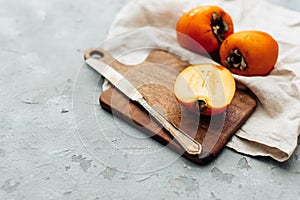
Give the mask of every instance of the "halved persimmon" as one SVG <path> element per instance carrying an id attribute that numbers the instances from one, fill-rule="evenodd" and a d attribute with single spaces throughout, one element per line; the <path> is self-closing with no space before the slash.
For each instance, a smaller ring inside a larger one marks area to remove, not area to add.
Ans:
<path id="1" fill-rule="evenodd" d="M 185 48 L 199 53 L 211 53 L 219 49 L 220 45 L 226 37 L 233 33 L 234 26 L 230 15 L 221 8 L 217 6 L 199 6 L 189 11 L 181 16 L 177 23 L 176 27 L 177 35 L 177 39 L 180 45 Z"/>
<path id="2" fill-rule="evenodd" d="M 228 68 L 231 72 L 239 75 L 248 76 L 260 76 L 269 74 L 274 67 L 277 61 L 279 48 L 276 40 L 272 36 L 265 32 L 259 31 L 240 31 L 242 32 L 237 32 L 231 35 L 225 39 L 220 48 L 219 54 L 222 65 Z"/>
<path id="3" fill-rule="evenodd" d="M 235 81 L 230 71 L 224 67 L 213 64 L 199 64 L 185 68 L 178 76 L 175 81 L 174 88 L 174 92 L 176 97 L 180 104 L 189 110 L 194 112 L 209 116 L 218 114 L 226 110 L 232 101 L 235 93 L 236 87 Z"/>

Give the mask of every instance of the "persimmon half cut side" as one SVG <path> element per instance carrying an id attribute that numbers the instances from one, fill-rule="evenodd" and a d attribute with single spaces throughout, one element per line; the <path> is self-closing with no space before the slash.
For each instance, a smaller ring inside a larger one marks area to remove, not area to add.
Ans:
<path id="1" fill-rule="evenodd" d="M 231 35 L 225 39 L 220 48 L 219 54 L 222 65 L 228 68 L 231 72 L 239 75 L 248 76 L 259 76 L 268 75 L 274 67 L 277 61 L 279 48 L 277 41 L 273 37 L 267 33 L 260 31 L 240 31 L 242 32 L 237 32 Z"/>
<path id="2" fill-rule="evenodd" d="M 228 13 L 227 13 L 221 8 L 217 6 L 199 6 L 187 12 L 181 16 L 177 23 L 176 27 L 177 35 L 177 39 L 180 45 L 185 48 L 199 53 L 211 53 L 219 49 L 220 45 L 226 37 L 233 33 L 233 29 L 234 29 L 232 20 Z M 194 44 L 198 42 L 198 46 Z"/>
<path id="3" fill-rule="evenodd" d="M 193 112 L 198 113 L 209 116 L 218 114 L 226 110 L 231 103 L 233 99 L 235 93 L 236 87 L 235 81 L 230 71 L 224 67 L 212 64 L 197 64 L 199 65 L 190 66 L 184 69 L 178 76 L 175 81 L 174 88 L 174 92 L 177 99 L 182 106 L 189 110 Z"/>

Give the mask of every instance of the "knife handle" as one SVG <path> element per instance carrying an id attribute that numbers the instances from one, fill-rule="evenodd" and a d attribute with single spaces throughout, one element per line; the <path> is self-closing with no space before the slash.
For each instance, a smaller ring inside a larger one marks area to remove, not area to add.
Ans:
<path id="1" fill-rule="evenodd" d="M 136 101 L 145 108 L 149 113 L 151 115 L 171 134 L 185 150 L 188 153 L 192 155 L 200 154 L 202 150 L 202 145 L 195 140 L 186 133 L 179 129 L 174 125 L 167 120 L 164 116 L 157 111 L 150 105 L 147 102 L 144 98 L 141 98 Z"/>

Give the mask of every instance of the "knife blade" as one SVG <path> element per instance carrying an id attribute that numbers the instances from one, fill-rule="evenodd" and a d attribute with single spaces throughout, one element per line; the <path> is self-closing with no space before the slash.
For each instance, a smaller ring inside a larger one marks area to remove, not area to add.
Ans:
<path id="1" fill-rule="evenodd" d="M 86 63 L 97 72 L 101 74 L 104 77 L 113 85 L 117 88 L 125 95 L 130 99 L 140 104 L 150 115 L 168 131 L 183 148 L 186 152 L 192 155 L 200 154 L 202 150 L 202 145 L 191 137 L 186 133 L 167 120 L 168 119 L 155 109 L 147 102 L 143 96 L 124 76 L 108 65 L 100 60 L 92 57 L 85 58 Z"/>

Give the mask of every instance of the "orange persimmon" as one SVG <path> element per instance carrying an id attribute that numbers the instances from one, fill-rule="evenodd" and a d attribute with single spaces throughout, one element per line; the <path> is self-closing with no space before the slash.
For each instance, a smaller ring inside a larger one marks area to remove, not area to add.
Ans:
<path id="1" fill-rule="evenodd" d="M 227 109 L 227 108 L 231 103 L 233 99 L 236 89 L 236 84 L 231 72 L 225 67 L 213 64 L 199 64 L 197 65 L 193 65 L 186 68 L 178 75 L 175 81 L 174 88 L 174 92 L 175 96 L 179 103 L 187 109 L 193 112 L 208 116 L 219 114 Z"/>
<path id="2" fill-rule="evenodd" d="M 180 45 L 185 48 L 199 53 L 211 53 L 219 49 L 220 45 L 226 37 L 233 33 L 234 26 L 231 17 L 221 8 L 217 6 L 199 6 L 189 11 L 181 16 L 177 23 L 176 27 L 177 35 L 177 39 Z"/>
<path id="3" fill-rule="evenodd" d="M 231 72 L 239 75 L 248 76 L 261 76 L 269 74 L 274 67 L 277 61 L 278 55 L 278 49 L 279 49 L 277 41 L 273 37 L 267 33 L 260 31 L 242 31 L 233 34 L 226 38 L 222 44 L 219 51 L 220 59 L 222 65 L 228 68 Z"/>

